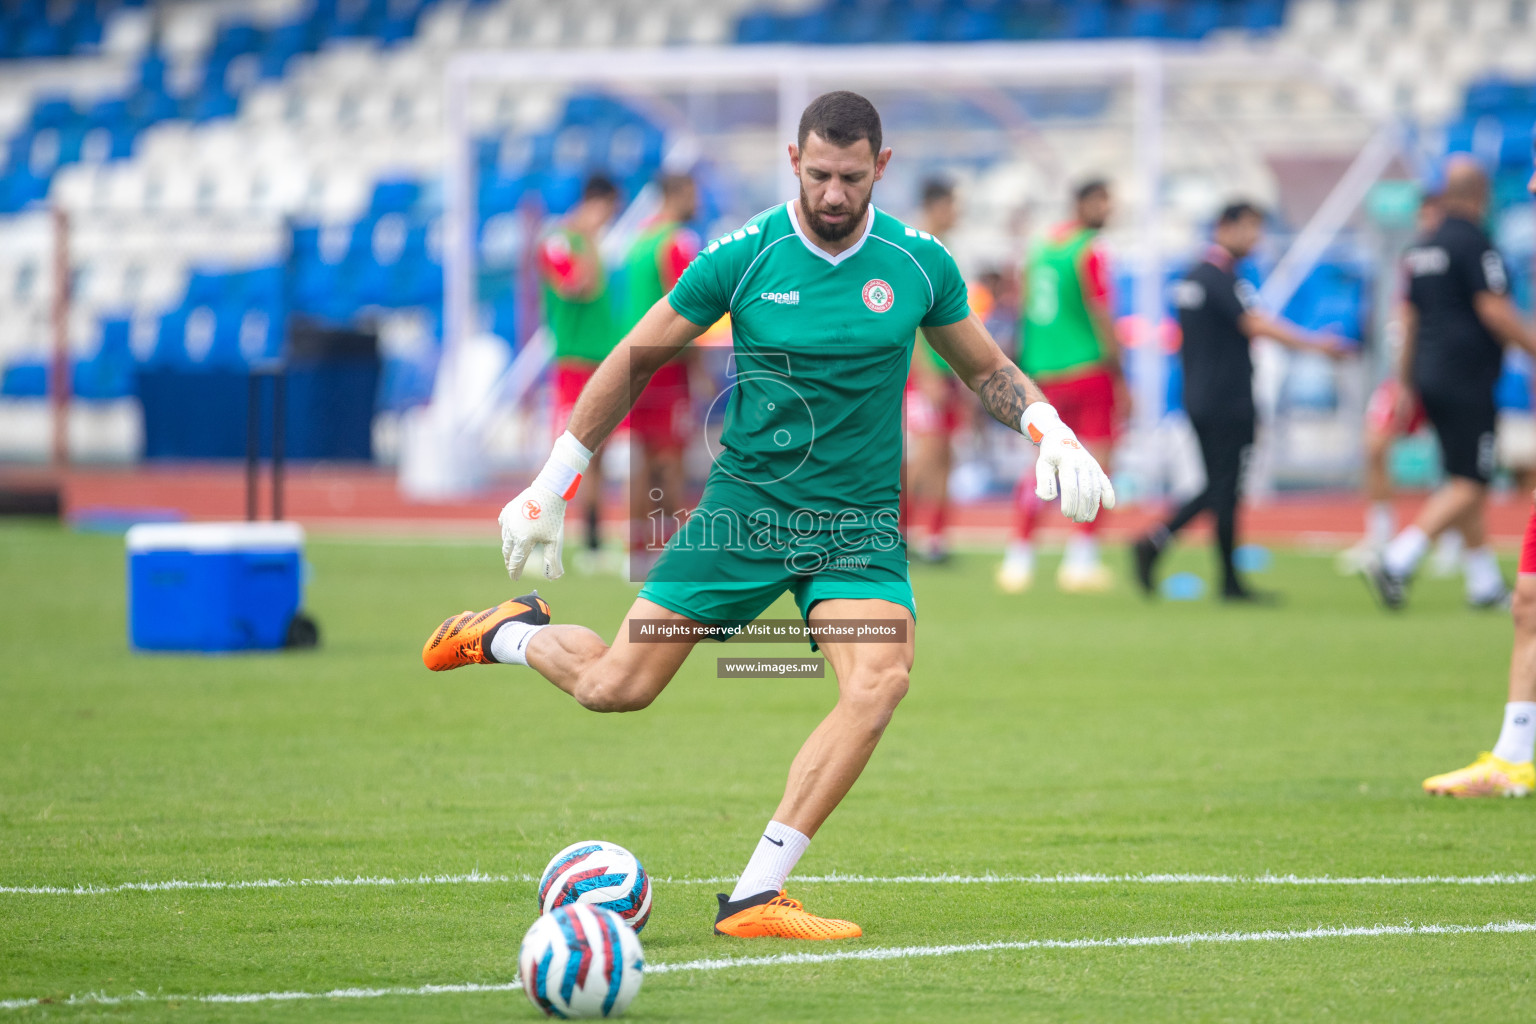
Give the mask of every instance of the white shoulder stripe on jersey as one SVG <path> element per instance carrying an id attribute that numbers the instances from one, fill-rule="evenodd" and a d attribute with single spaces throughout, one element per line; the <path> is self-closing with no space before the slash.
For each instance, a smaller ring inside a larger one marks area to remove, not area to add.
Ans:
<path id="1" fill-rule="evenodd" d="M 728 305 L 728 311 L 735 317 L 735 302 L 743 286 L 749 277 L 757 262 L 759 262 L 768 251 L 779 243 L 795 236 L 791 233 L 783 235 L 766 244 L 750 264 L 739 280 Z"/>
<path id="2" fill-rule="evenodd" d="M 923 276 L 927 285 L 930 295 L 929 311 L 931 311 L 936 302 L 936 294 L 930 278 L 914 255 L 904 247 L 897 243 L 884 238 L 878 235 L 871 235 L 876 239 L 894 247 L 908 256 Z"/>

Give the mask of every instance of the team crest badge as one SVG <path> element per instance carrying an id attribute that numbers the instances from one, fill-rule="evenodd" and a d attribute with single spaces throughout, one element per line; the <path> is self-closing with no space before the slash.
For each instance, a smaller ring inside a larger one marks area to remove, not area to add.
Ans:
<path id="1" fill-rule="evenodd" d="M 872 312 L 881 313 L 888 311 L 894 303 L 894 293 L 890 284 L 880 279 L 872 279 L 865 284 L 862 291 L 862 297 L 865 304 Z"/>

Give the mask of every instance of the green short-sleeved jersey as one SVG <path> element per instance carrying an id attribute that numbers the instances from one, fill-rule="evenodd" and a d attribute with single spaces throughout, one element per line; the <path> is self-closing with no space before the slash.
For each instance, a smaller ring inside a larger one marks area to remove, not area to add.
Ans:
<path id="1" fill-rule="evenodd" d="M 903 437 L 902 400 L 917 329 L 954 323 L 969 315 L 966 287 L 952 257 L 939 241 L 872 207 L 862 237 L 836 257 L 819 250 L 802 232 L 789 203 L 759 214 L 743 227 L 706 245 L 667 296 L 673 309 L 695 324 L 710 325 L 727 312 L 732 318 L 734 380 L 713 465 L 699 508 L 658 568 L 705 580 L 718 572 L 756 577 L 784 546 L 804 555 L 789 568 L 817 573 L 844 556 L 870 557 L 905 576 L 905 554 L 897 522 Z M 672 549 L 702 536 L 701 520 L 722 540 L 727 529 L 756 553 L 746 564 L 685 567 Z"/>

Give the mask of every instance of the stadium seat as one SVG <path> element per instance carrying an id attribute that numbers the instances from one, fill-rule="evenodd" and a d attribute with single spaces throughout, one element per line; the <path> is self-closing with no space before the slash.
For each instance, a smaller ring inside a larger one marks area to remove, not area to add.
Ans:
<path id="1" fill-rule="evenodd" d="M 1103 0 L 1083 0 L 1065 7 L 1061 21 L 1065 30 L 1063 34 L 1070 38 L 1088 39 L 1105 37 L 1109 34 L 1111 27 L 1111 14 L 1109 5 Z"/>
<path id="2" fill-rule="evenodd" d="M 108 400 L 126 397 L 134 394 L 134 379 L 135 359 L 130 344 L 130 322 L 123 319 L 101 320 L 99 325 L 101 338 L 97 351 L 89 358 L 75 362 L 72 371 L 71 385 L 74 396 L 86 400 Z"/>
<path id="3" fill-rule="evenodd" d="M 43 398 L 49 394 L 49 376 L 47 363 L 40 359 L 33 358 L 13 361 L 6 366 L 0 376 L 0 395 L 13 398 Z"/>

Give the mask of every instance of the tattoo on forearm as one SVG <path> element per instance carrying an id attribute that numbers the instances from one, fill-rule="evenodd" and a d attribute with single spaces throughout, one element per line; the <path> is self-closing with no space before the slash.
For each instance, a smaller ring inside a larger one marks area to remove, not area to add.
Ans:
<path id="1" fill-rule="evenodd" d="M 978 391 L 978 395 L 984 408 L 998 421 L 1014 429 L 1019 429 L 1020 420 L 1028 403 L 1025 390 L 1025 377 L 1016 367 L 1008 366 L 997 371 L 985 381 Z"/>

